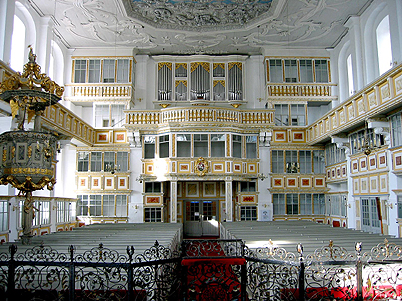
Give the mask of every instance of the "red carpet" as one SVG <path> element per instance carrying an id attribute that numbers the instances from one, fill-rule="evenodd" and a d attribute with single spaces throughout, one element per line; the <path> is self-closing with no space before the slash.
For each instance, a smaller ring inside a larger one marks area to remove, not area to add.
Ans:
<path id="1" fill-rule="evenodd" d="M 239 266 L 246 264 L 245 258 L 227 258 L 218 241 L 199 241 L 189 244 L 186 254 L 187 258 L 182 260 L 182 265 L 187 271 L 187 290 L 186 292 L 188 300 L 205 301 L 214 301 L 218 300 L 223 301 L 241 300 L 241 287 L 239 279 L 240 271 Z"/>

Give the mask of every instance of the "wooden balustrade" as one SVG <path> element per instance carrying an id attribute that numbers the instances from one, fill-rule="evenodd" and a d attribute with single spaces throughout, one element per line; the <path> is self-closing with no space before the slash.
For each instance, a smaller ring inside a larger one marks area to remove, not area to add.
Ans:
<path id="1" fill-rule="evenodd" d="M 268 84 L 267 86 L 268 96 L 271 97 L 331 97 L 331 88 L 334 84 L 299 84 L 301 83 L 293 84 L 289 84 Z"/>
<path id="2" fill-rule="evenodd" d="M 126 113 L 128 126 L 133 125 L 158 124 L 191 122 L 199 122 L 220 123 L 224 122 L 229 123 L 253 125 L 260 125 L 269 126 L 273 125 L 273 110 L 238 110 L 215 108 L 174 108 L 174 109 L 148 110 L 131 110 L 125 111 Z"/>
<path id="3" fill-rule="evenodd" d="M 319 143 L 329 137 L 338 133 L 346 131 L 357 124 L 362 122 L 368 118 L 374 117 L 382 114 L 382 112 L 389 111 L 390 109 L 402 104 L 402 64 L 396 66 L 377 79 L 377 80 L 364 88 L 328 112 L 321 118 L 307 128 L 307 140 L 309 144 Z"/>

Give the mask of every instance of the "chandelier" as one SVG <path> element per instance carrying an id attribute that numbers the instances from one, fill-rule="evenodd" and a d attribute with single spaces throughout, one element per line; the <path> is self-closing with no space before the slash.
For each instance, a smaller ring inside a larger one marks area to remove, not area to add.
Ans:
<path id="1" fill-rule="evenodd" d="M 29 244 L 32 234 L 32 223 L 34 216 L 34 210 L 32 192 L 46 187 L 51 191 L 56 181 L 54 175 L 55 154 L 57 150 L 57 138 L 54 134 L 41 130 L 41 117 L 46 107 L 57 103 L 61 98 L 65 88 L 59 86 L 44 73 L 40 73 L 41 69 L 36 62 L 36 56 L 30 46 L 28 63 L 24 65 L 23 73 L 17 73 L 7 78 L 0 83 L 0 98 L 10 104 L 12 117 L 17 126 L 15 130 L 2 133 L 0 137 L 0 151 L 2 155 L 0 170 L 0 184 L 5 185 L 9 184 L 19 190 L 19 196 L 25 197 L 22 213 L 22 224 L 23 230 L 22 243 Z M 24 130 L 25 123 L 29 123 L 34 120 L 34 130 Z"/>

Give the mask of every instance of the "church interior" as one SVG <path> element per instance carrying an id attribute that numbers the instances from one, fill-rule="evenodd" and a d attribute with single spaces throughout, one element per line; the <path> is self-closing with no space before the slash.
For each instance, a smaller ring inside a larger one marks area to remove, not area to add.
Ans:
<path id="1" fill-rule="evenodd" d="M 103 243 L 124 253 L 127 244 L 139 243 L 137 252 L 144 251 L 156 242 L 176 250 L 184 238 L 215 238 L 245 241 L 249 249 L 271 244 L 296 250 L 301 242 L 309 252 L 333 240 L 352 253 L 358 240 L 370 248 L 385 240 L 401 245 L 402 227 L 402 2 L 398 0 L 355 0 L 171 1 L 124 0 L 100 1 L 0 0 L 0 152 L 2 156 L 0 170 L 0 251 L 17 242 L 22 250 L 45 242 L 55 248 L 76 244 L 78 250 Z"/>

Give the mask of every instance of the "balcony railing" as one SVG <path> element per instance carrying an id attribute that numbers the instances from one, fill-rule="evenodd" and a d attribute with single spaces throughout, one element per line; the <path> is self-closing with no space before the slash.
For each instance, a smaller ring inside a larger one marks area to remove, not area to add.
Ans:
<path id="1" fill-rule="evenodd" d="M 402 104 L 402 63 L 389 71 L 380 77 L 374 82 L 367 86 L 333 109 L 328 112 L 321 118 L 307 128 L 307 140 L 309 144 L 316 144 L 333 135 L 340 133 L 358 125 L 368 118 L 374 117 L 382 114 L 382 112 L 391 110 Z"/>
<path id="2" fill-rule="evenodd" d="M 72 84 L 66 85 L 67 90 L 69 90 L 69 96 L 64 99 L 74 101 L 86 101 L 95 99 L 99 101 L 99 100 L 106 99 L 110 100 L 110 98 L 125 100 L 130 100 L 132 95 L 132 87 L 131 83 L 122 84 L 120 83 L 99 83 L 95 84 Z"/>
<path id="3" fill-rule="evenodd" d="M 241 125 L 254 126 L 274 126 L 274 121 L 273 117 L 274 111 L 269 109 L 261 110 L 241 110 L 217 108 L 189 108 L 178 108 L 155 110 L 131 110 L 125 111 L 126 115 L 126 127 L 132 127 L 146 125 L 153 125 L 157 126 L 169 123 L 195 123 L 193 122 L 202 123 L 217 124 L 226 123 L 241 126 Z"/>
<path id="4" fill-rule="evenodd" d="M 267 84 L 267 94 L 269 98 L 293 97 L 304 98 L 309 98 L 308 101 L 314 100 L 318 100 L 322 101 L 325 100 L 330 101 L 337 98 L 331 95 L 331 90 L 334 84 L 305 84 L 297 83 L 293 84 L 287 83 L 279 84 L 277 83 Z"/>

